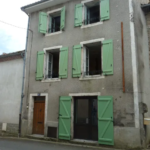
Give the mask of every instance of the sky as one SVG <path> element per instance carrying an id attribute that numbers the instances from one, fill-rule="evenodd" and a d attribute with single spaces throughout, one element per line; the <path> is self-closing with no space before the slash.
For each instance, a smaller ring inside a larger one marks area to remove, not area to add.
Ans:
<path id="1" fill-rule="evenodd" d="M 21 7 L 32 3 L 37 1 L 39 0 L 0 0 L 1 1 L 0 4 L 0 55 L 4 53 L 9 53 L 17 51 L 24 50 L 25 49 L 26 37 L 26 32 L 28 21 L 28 17 L 25 13 L 21 11 Z M 24 29 L 16 28 L 12 26 L 2 23 L 3 22 L 4 22 L 17 26 L 24 28 L 26 29 Z"/>

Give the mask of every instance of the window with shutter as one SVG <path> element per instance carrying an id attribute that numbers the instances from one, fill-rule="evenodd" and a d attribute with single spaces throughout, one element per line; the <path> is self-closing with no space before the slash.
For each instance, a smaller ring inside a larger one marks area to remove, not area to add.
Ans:
<path id="1" fill-rule="evenodd" d="M 60 54 L 59 69 L 59 78 L 67 78 L 68 72 L 68 48 L 67 47 L 63 47 L 62 49 L 61 47 Z"/>
<path id="2" fill-rule="evenodd" d="M 36 78 L 37 82 L 38 80 L 42 80 L 44 76 L 43 77 L 43 72 L 44 58 L 44 51 L 39 51 L 37 54 L 37 63 L 36 74 Z"/>
<path id="3" fill-rule="evenodd" d="M 64 6 L 63 8 L 61 8 L 54 10 L 51 11 L 46 13 L 44 12 L 40 12 L 39 15 L 39 27 L 38 29 L 40 33 L 44 33 L 44 34 L 48 33 L 52 33 L 57 32 L 64 30 L 65 26 L 65 17 L 66 13 L 65 13 L 66 11 Z"/>
<path id="4" fill-rule="evenodd" d="M 72 76 L 75 77 L 80 77 L 81 75 L 81 49 L 82 49 L 81 45 L 77 45 L 73 47 L 73 61 L 72 72 Z"/>
<path id="5" fill-rule="evenodd" d="M 105 40 L 104 42 L 103 40 L 102 47 L 102 57 L 103 63 L 101 64 L 103 64 L 102 68 L 103 70 L 103 74 L 106 75 L 113 75 L 113 41 L 111 40 Z"/>
<path id="6" fill-rule="evenodd" d="M 82 2 L 82 4 L 78 5 L 76 5 L 75 14 L 75 26 L 77 26 L 82 25 L 82 24 L 78 23 L 80 19 L 81 20 L 83 21 L 83 26 L 84 25 L 88 25 L 91 24 L 98 23 L 98 22 L 110 19 L 109 0 L 105 0 L 93 1 L 87 1 L 89 0 Z M 82 18 L 83 17 L 85 18 Z"/>

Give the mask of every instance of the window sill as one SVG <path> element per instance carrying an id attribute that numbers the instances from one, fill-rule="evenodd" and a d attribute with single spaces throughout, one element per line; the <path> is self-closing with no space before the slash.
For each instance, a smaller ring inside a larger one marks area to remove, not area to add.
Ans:
<path id="1" fill-rule="evenodd" d="M 45 83 L 50 82 L 58 82 L 62 80 L 58 78 L 53 78 L 55 79 L 50 79 L 42 80 L 41 82 Z"/>
<path id="2" fill-rule="evenodd" d="M 81 29 L 90 27 L 100 25 L 104 23 L 101 21 L 99 22 L 87 25 L 83 25 L 82 24 Z"/>
<path id="3" fill-rule="evenodd" d="M 93 76 L 87 76 L 79 78 L 79 80 L 84 80 L 82 81 L 86 80 L 90 80 L 103 79 L 106 77 L 101 75 L 100 75 L 97 75 Z"/>
<path id="4" fill-rule="evenodd" d="M 63 32 L 61 31 L 57 31 L 59 32 L 49 33 L 45 34 L 45 36 L 51 36 L 55 35 L 60 34 Z"/>

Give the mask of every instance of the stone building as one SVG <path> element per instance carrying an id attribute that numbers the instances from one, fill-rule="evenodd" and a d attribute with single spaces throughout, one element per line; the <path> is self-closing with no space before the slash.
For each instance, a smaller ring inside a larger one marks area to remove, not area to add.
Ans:
<path id="1" fill-rule="evenodd" d="M 102 145 L 110 145 L 115 147 L 132 148 L 143 147 L 150 139 L 149 128 L 144 126 L 144 117 L 150 115 L 144 108 L 145 104 L 150 108 L 149 104 L 150 91 L 148 47 L 148 39 L 145 18 L 140 3 L 135 0 L 59 0 L 52 1 L 50 0 L 44 0 L 25 6 L 21 8 L 29 17 L 26 63 L 26 74 L 22 116 L 22 136 L 35 134 L 57 139 L 62 140 L 85 142 L 92 142 Z"/>

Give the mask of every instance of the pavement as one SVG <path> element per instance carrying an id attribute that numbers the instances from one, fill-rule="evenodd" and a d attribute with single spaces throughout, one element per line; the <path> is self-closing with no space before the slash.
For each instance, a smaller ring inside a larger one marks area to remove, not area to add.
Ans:
<path id="1" fill-rule="evenodd" d="M 26 139 L 10 138 L 0 138 L 0 150 L 113 150 L 111 149 L 105 148 L 101 148 L 95 147 L 85 146 L 73 144 L 59 143 L 53 142 L 49 142 L 37 140 Z"/>

